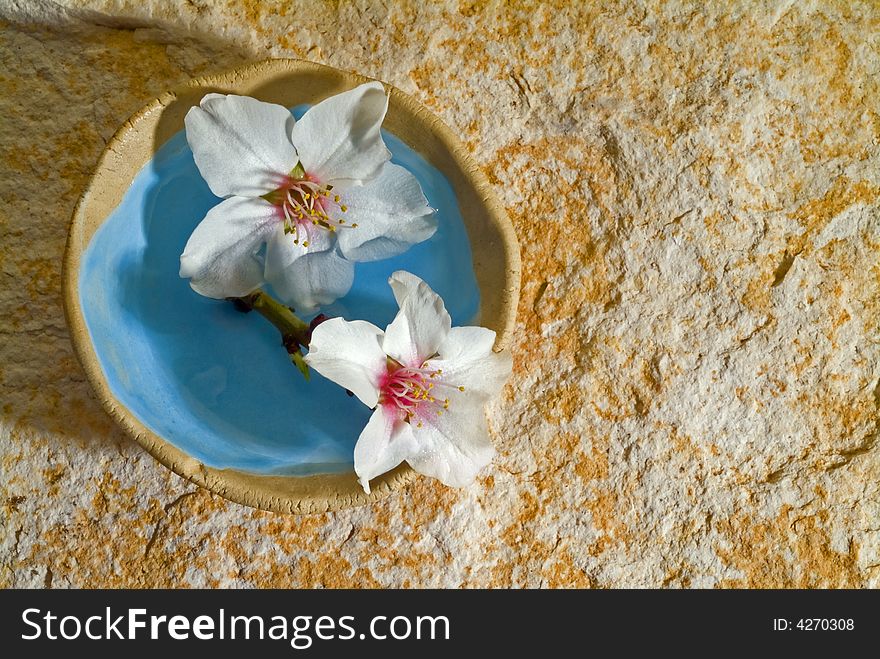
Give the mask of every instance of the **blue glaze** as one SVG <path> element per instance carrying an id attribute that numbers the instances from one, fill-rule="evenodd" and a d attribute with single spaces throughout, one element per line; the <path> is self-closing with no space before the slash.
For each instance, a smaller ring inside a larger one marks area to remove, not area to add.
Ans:
<path id="1" fill-rule="evenodd" d="M 350 471 L 354 445 L 371 411 L 336 385 L 315 373 L 307 384 L 283 352 L 277 331 L 260 317 L 235 311 L 231 304 L 198 296 L 178 274 L 179 257 L 189 236 L 210 208 L 218 203 L 199 174 L 182 130 L 162 146 L 136 177 L 121 202 L 94 235 L 82 259 L 79 282 L 80 301 L 96 354 L 113 395 L 151 430 L 206 465 L 258 473 L 308 474 Z M 321 311 L 330 315 L 368 320 L 383 328 L 393 319 L 397 308 L 386 279 L 400 268 L 421 276 L 443 297 L 455 325 L 469 324 L 478 314 L 479 294 L 472 266 L 470 246 L 454 192 L 445 177 L 397 137 L 383 133 L 394 161 L 415 173 L 432 207 L 438 210 L 439 227 L 435 236 L 393 259 L 356 265 L 354 286 L 348 295 Z M 292 111 L 298 119 L 307 108 L 300 106 Z"/>

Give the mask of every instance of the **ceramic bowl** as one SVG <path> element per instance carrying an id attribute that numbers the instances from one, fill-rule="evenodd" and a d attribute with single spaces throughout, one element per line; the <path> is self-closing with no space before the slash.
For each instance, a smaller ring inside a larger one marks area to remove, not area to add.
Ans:
<path id="1" fill-rule="evenodd" d="M 199 176 L 182 132 L 185 113 L 209 92 L 242 94 L 286 106 L 299 116 L 309 105 L 369 80 L 361 76 L 312 63 L 290 60 L 268 60 L 220 75 L 199 78 L 150 102 L 126 122 L 110 140 L 74 212 L 64 260 L 64 305 L 76 353 L 102 405 L 124 430 L 164 465 L 195 483 L 238 503 L 278 512 L 311 513 L 364 504 L 381 498 L 415 478 L 407 464 L 373 481 L 369 496 L 357 484 L 350 453 L 370 410 L 318 375 L 307 385 L 286 358 L 275 331 L 255 314 L 239 314 L 228 303 L 200 298 L 177 275 L 177 260 L 187 238 L 206 210 L 217 202 Z M 441 222 L 436 236 L 393 260 L 357 266 L 355 288 L 328 311 L 333 315 L 370 320 L 383 328 L 396 311 L 385 281 L 392 270 L 403 268 L 420 275 L 443 296 L 457 326 L 477 322 L 497 332 L 496 350 L 504 349 L 512 333 L 519 292 L 519 249 L 512 226 L 484 176 L 453 133 L 415 99 L 386 84 L 391 99 L 383 129 L 394 159 L 416 173 Z"/>

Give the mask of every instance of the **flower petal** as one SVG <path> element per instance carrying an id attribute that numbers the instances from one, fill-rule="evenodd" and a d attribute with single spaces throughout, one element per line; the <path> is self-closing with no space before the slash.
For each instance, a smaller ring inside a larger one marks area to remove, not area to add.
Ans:
<path id="1" fill-rule="evenodd" d="M 341 194 L 341 201 L 347 208 L 344 218 L 349 226 L 357 224 L 355 228 L 342 229 L 339 233 L 340 249 L 347 259 L 357 261 L 369 261 L 389 258 L 405 251 L 411 246 L 431 237 L 436 231 L 437 221 L 433 210 L 429 205 L 415 176 L 402 167 L 392 163 L 386 163 L 378 177 L 360 187 L 349 188 Z"/>
<path id="2" fill-rule="evenodd" d="M 454 487 L 462 487 L 472 483 L 479 470 L 490 463 L 494 453 L 494 449 L 488 437 L 487 425 L 482 405 L 465 397 L 457 397 L 446 414 L 424 419 L 422 427 L 414 427 L 412 431 L 418 448 L 416 453 L 406 460 L 419 473 L 436 478 L 445 484 Z"/>
<path id="3" fill-rule="evenodd" d="M 290 263 L 286 268 L 280 269 L 273 267 L 267 269 L 267 279 L 280 297 L 299 312 L 310 313 L 323 305 L 329 304 L 346 294 L 352 286 L 354 277 L 354 265 L 340 256 L 337 249 L 314 253 L 310 251 Z"/>
<path id="4" fill-rule="evenodd" d="M 424 283 L 422 279 L 407 271 L 400 270 L 393 272 L 388 282 L 399 308 L 402 307 L 404 301 L 420 284 Z"/>
<path id="5" fill-rule="evenodd" d="M 354 461 L 355 471 L 366 493 L 370 493 L 369 481 L 374 478 L 394 468 L 416 451 L 411 426 L 394 415 L 387 414 L 383 406 L 379 406 L 374 412 L 358 439 L 354 449 Z"/>
<path id="6" fill-rule="evenodd" d="M 451 319 L 442 300 L 426 283 L 416 276 L 404 271 L 394 272 L 389 281 L 400 308 L 398 314 L 386 330 L 383 348 L 387 354 L 406 366 L 420 367 L 424 361 L 434 356 L 451 328 Z"/>
<path id="7" fill-rule="evenodd" d="M 212 208 L 191 235 L 180 258 L 180 277 L 191 279 L 191 287 L 204 296 L 220 299 L 246 295 L 263 283 L 263 267 L 256 254 L 262 243 L 275 229 L 279 221 L 276 208 L 263 199 L 238 197 L 232 197 Z"/>
<path id="8" fill-rule="evenodd" d="M 213 193 L 220 197 L 238 196 L 258 197 L 279 187 L 286 177 L 296 165 L 299 159 L 290 137 L 295 123 L 294 118 L 286 108 L 244 96 L 208 94 L 201 101 L 200 106 L 191 108 L 185 118 L 186 136 L 198 168 Z"/>
<path id="9" fill-rule="evenodd" d="M 494 353 L 493 348 L 496 335 L 494 331 L 480 327 L 453 327 L 438 349 L 438 357 L 430 360 L 430 369 L 442 369 L 443 381 L 455 386 L 465 386 L 465 395 L 481 397 L 484 401 L 495 396 L 499 392 L 510 375 L 512 367 L 512 358 L 508 352 Z"/>
<path id="10" fill-rule="evenodd" d="M 315 327 L 305 360 L 308 365 L 325 377 L 354 393 L 367 407 L 376 407 L 379 396 L 379 385 L 381 378 L 386 371 L 386 356 L 381 348 L 382 330 L 366 321 L 347 321 L 338 317 L 327 320 Z"/>
<path id="11" fill-rule="evenodd" d="M 371 81 L 352 90 L 329 97 L 309 109 L 293 127 L 292 139 L 306 173 L 316 178 L 320 183 L 338 186 L 357 185 L 378 175 L 382 167 L 391 156 L 381 136 L 380 128 L 388 106 L 388 98 L 381 83 Z"/>
<path id="12" fill-rule="evenodd" d="M 310 251 L 302 243 L 296 244 L 293 236 L 285 233 L 283 224 L 279 223 L 267 242 L 264 277 L 267 282 L 283 277 L 283 271 L 299 258 Z"/>
<path id="13" fill-rule="evenodd" d="M 302 225 L 299 234 L 285 233 L 283 224 L 279 224 L 267 243 L 265 277 L 267 281 L 277 280 L 283 277 L 283 271 L 289 267 L 294 261 L 308 253 L 324 252 L 333 248 L 336 242 L 335 235 L 324 229 L 310 224 Z"/>

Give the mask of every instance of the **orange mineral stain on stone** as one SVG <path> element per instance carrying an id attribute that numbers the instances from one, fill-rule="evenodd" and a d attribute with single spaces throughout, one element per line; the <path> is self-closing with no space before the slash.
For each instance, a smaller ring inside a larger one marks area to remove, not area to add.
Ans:
<path id="1" fill-rule="evenodd" d="M 799 253 L 805 249 L 813 249 L 812 242 L 828 223 L 845 210 L 856 204 L 871 204 L 880 197 L 880 185 L 873 185 L 866 180 L 854 181 L 844 176 L 838 176 L 833 182 L 827 191 L 821 198 L 809 201 L 798 208 L 791 216 L 803 227 L 803 232 L 790 240 L 790 253 Z"/>
<path id="2" fill-rule="evenodd" d="M 742 573 L 742 577 L 727 579 L 720 583 L 723 588 L 854 588 L 863 584 L 858 567 L 859 544 L 851 539 L 843 552 L 832 549 L 827 523 L 827 514 L 799 515 L 797 510 L 786 504 L 782 506 L 775 518 L 765 521 L 745 517 L 719 521 L 717 527 L 725 537 L 724 547 L 716 546 L 716 551 L 723 562 Z M 794 553 L 794 562 L 790 561 L 786 555 L 790 551 Z"/>

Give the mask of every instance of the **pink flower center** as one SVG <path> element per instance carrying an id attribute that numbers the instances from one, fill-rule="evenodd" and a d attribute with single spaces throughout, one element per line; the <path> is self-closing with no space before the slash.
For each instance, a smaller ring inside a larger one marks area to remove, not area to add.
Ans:
<path id="1" fill-rule="evenodd" d="M 283 220 L 285 233 L 293 235 L 295 244 L 302 242 L 304 247 L 308 247 L 309 225 L 332 232 L 342 228 L 357 228 L 357 223 L 348 224 L 342 216 L 348 209 L 346 205 L 342 204 L 340 196 L 332 193 L 332 186 L 321 183 L 305 173 L 302 177 L 288 177 L 282 186 L 264 197 L 278 208 L 278 212 Z"/>
<path id="2" fill-rule="evenodd" d="M 388 369 L 380 386 L 380 402 L 387 410 L 395 412 L 402 417 L 404 421 L 411 423 L 415 420 L 417 427 L 422 427 L 422 420 L 433 415 L 439 416 L 449 409 L 450 401 L 446 394 L 451 388 L 462 392 L 466 389 L 462 386 L 456 386 L 444 381 L 442 369 L 431 369 L 426 361 L 420 368 L 402 366 L 394 360 L 388 359 Z"/>

